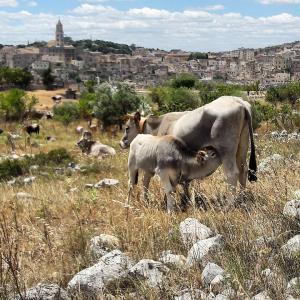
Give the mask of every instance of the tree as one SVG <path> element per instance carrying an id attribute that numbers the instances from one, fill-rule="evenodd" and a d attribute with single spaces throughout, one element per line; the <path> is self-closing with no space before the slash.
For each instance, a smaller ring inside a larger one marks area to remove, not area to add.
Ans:
<path id="1" fill-rule="evenodd" d="M 53 111 L 54 115 L 54 119 L 55 119 L 61 122 L 66 126 L 75 121 L 79 119 L 80 116 L 78 103 L 66 102 L 68 103 L 64 103 L 61 105 L 54 106 Z"/>
<path id="2" fill-rule="evenodd" d="M 197 79 L 194 75 L 186 73 L 184 73 L 177 75 L 175 78 L 170 81 L 170 86 L 174 88 L 179 88 L 183 87 L 190 88 L 194 88 L 196 84 L 197 80 Z"/>
<path id="3" fill-rule="evenodd" d="M 95 104 L 96 98 L 96 94 L 94 93 L 87 93 L 87 92 L 82 94 L 80 99 L 79 100 L 78 104 L 80 117 L 86 119 L 91 119 L 93 115 L 93 108 Z"/>
<path id="4" fill-rule="evenodd" d="M 130 112 L 138 109 L 140 104 L 140 100 L 133 88 L 128 85 L 123 83 L 118 84 L 115 91 L 114 91 L 110 85 L 106 83 L 101 85 L 96 92 L 96 97 L 94 107 L 94 113 L 96 117 L 103 123 L 104 128 L 114 124 L 118 124 L 121 128 L 123 121 L 123 117 Z"/>
<path id="5" fill-rule="evenodd" d="M 43 83 L 46 88 L 46 89 L 50 89 L 51 88 L 53 84 L 55 79 L 53 75 L 52 76 L 52 71 L 50 67 L 49 68 L 43 71 L 42 75 L 42 79 Z"/>
<path id="6" fill-rule="evenodd" d="M 0 69 L 0 85 L 6 85 L 18 87 L 24 89 L 26 89 L 29 85 L 33 78 L 32 74 L 25 69 L 18 68 L 14 68 L 4 67 Z"/>
<path id="7" fill-rule="evenodd" d="M 29 113 L 38 102 L 38 99 L 25 93 L 25 91 L 18 89 L 12 89 L 7 92 L 0 93 L 0 114 L 4 117 L 6 121 L 15 120 L 22 121 L 26 113 Z"/>
<path id="8" fill-rule="evenodd" d="M 179 111 L 192 110 L 200 106 L 200 100 L 197 92 L 183 87 L 179 88 L 165 87 L 158 87 L 151 90 L 150 96 L 151 100 L 159 107 L 157 109 L 159 113 L 165 113 L 175 111 Z"/>

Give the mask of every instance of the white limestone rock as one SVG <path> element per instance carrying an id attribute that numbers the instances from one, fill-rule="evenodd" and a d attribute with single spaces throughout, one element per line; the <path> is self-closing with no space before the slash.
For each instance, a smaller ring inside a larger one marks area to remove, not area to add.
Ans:
<path id="1" fill-rule="evenodd" d="M 162 284 L 164 277 L 164 275 L 168 273 L 170 271 L 169 270 L 163 263 L 156 261 L 148 259 L 144 259 L 140 261 L 129 270 L 129 276 L 133 278 L 141 279 L 146 281 L 150 287 L 158 287 Z"/>
<path id="2" fill-rule="evenodd" d="M 71 300 L 67 292 L 56 284 L 52 284 L 40 283 L 40 284 L 25 291 L 22 295 L 22 297 L 19 295 L 11 299 L 16 300 L 67 300 Z"/>
<path id="3" fill-rule="evenodd" d="M 116 237 L 111 235 L 105 234 L 101 234 L 98 236 L 96 236 L 91 239 L 89 244 L 90 252 L 93 258 L 97 259 L 108 253 L 113 250 L 120 248 L 120 240 Z"/>
<path id="4" fill-rule="evenodd" d="M 186 258 L 182 255 L 177 255 L 173 254 L 170 250 L 166 250 L 168 251 L 164 251 L 159 259 L 159 261 L 171 267 L 182 268 L 185 266 L 186 262 Z"/>
<path id="5" fill-rule="evenodd" d="M 285 216 L 295 220 L 300 220 L 300 200 L 292 200 L 288 202 L 287 202 L 285 206 L 284 207 L 283 213 Z"/>
<path id="6" fill-rule="evenodd" d="M 200 240 L 203 240 L 208 238 L 212 236 L 213 234 L 212 230 L 206 226 L 200 223 L 197 219 L 192 218 L 188 218 L 186 219 L 180 223 L 180 232 L 183 243 L 188 246 L 193 244 Z"/>
<path id="7" fill-rule="evenodd" d="M 291 279 L 288 284 L 287 286 L 286 293 L 287 295 L 295 297 L 299 297 L 300 299 L 300 277 L 296 277 L 292 279 Z"/>
<path id="8" fill-rule="evenodd" d="M 74 276 L 68 284 L 68 291 L 73 295 L 79 294 L 85 299 L 93 299 L 98 296 L 103 294 L 103 291 L 106 286 L 113 281 L 119 279 L 127 274 L 128 270 L 132 267 L 133 263 L 131 259 L 120 251 L 118 250 L 114 250 L 101 258 L 98 263 L 92 266 L 81 271 Z"/>
<path id="9" fill-rule="evenodd" d="M 292 258 L 300 254 L 300 234 L 295 236 L 289 240 L 288 241 L 285 245 L 283 245 L 281 249 L 285 257 L 286 256 L 288 258 Z"/>
<path id="10" fill-rule="evenodd" d="M 206 285 L 210 285 L 210 284 L 214 278 L 218 275 L 223 275 L 225 271 L 219 266 L 218 265 L 214 263 L 208 262 L 203 271 L 202 272 L 201 278 L 203 283 Z"/>
<path id="11" fill-rule="evenodd" d="M 201 264 L 199 265 L 205 266 L 211 256 L 221 251 L 224 245 L 224 239 L 222 235 L 216 235 L 214 237 L 199 241 L 193 245 L 191 249 L 189 250 L 187 260 L 187 266 L 190 267 L 196 264 Z"/>

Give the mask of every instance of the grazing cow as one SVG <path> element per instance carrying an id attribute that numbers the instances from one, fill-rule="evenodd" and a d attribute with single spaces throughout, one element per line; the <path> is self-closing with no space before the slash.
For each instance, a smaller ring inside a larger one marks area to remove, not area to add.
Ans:
<path id="1" fill-rule="evenodd" d="M 33 124 L 31 125 L 25 126 L 25 131 L 31 136 L 32 133 L 39 134 L 40 130 L 40 126 L 37 124 Z"/>
<path id="2" fill-rule="evenodd" d="M 88 132 L 84 132 L 82 138 L 78 141 L 77 146 L 81 149 L 82 153 L 83 153 L 97 157 L 101 158 L 103 157 L 110 156 L 114 156 L 116 153 L 115 149 L 107 145 L 105 145 L 97 141 L 93 141 L 91 138 L 91 135 L 87 135 Z"/>
<path id="3" fill-rule="evenodd" d="M 134 185 L 136 185 L 138 180 L 138 172 L 140 168 L 145 172 L 144 183 L 144 199 L 148 201 L 148 189 L 151 178 L 156 174 L 160 177 L 163 186 L 167 197 L 167 210 L 170 214 L 174 209 L 175 201 L 172 194 L 176 189 L 177 184 L 189 182 L 197 178 L 202 179 L 211 174 L 218 168 L 221 163 L 220 157 L 213 148 L 206 149 L 195 152 L 189 149 L 179 140 L 170 135 L 159 137 L 146 134 L 140 134 L 131 142 L 128 162 L 129 174 L 129 199 Z"/>
<path id="4" fill-rule="evenodd" d="M 138 133 L 149 133 L 155 135 L 163 135 L 170 134 L 178 138 L 192 150 L 197 151 L 206 147 L 210 146 L 214 148 L 220 156 L 224 171 L 232 194 L 235 194 L 237 183 L 238 180 L 242 188 L 246 187 L 247 170 L 249 181 L 257 181 L 256 173 L 257 169 L 252 123 L 251 110 L 250 104 L 238 97 L 228 96 L 224 96 L 206 105 L 192 111 L 177 113 L 170 113 L 157 118 L 152 117 L 144 119 L 137 113 L 127 121 L 125 132 L 120 143 L 122 148 L 128 148 L 131 143 Z M 251 149 L 249 165 L 249 172 L 246 163 L 246 159 L 249 143 L 249 138 L 251 142 Z"/>

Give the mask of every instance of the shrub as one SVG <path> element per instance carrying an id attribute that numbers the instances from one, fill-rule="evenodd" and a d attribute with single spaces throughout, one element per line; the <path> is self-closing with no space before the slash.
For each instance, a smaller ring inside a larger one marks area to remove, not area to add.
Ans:
<path id="1" fill-rule="evenodd" d="M 68 102 L 61 105 L 59 105 L 55 106 L 53 110 L 54 116 L 55 119 L 61 122 L 65 125 L 67 125 L 72 122 L 78 119 L 79 119 L 80 115 L 79 111 L 79 107 L 78 103 L 74 103 Z"/>
<path id="2" fill-rule="evenodd" d="M 174 79 L 173 78 L 170 82 L 170 86 L 174 88 L 179 88 L 183 87 L 188 88 L 194 88 L 196 84 L 197 80 L 197 79 L 194 75 L 186 73 L 185 73 L 177 75 Z"/>
<path id="3" fill-rule="evenodd" d="M 7 92 L 0 93 L 0 114 L 4 117 L 6 121 L 15 120 L 21 121 L 23 118 L 26 112 L 30 112 L 33 108 L 38 102 L 38 100 L 36 97 L 27 95 L 23 90 L 17 89 L 12 89 Z"/>
<path id="4" fill-rule="evenodd" d="M 30 166 L 37 164 L 42 167 L 45 166 L 53 166 L 64 165 L 75 160 L 72 157 L 67 151 L 67 150 L 63 148 L 58 148 L 60 149 L 55 149 L 47 153 L 41 153 L 37 154 L 33 157 L 26 156 L 24 159 L 16 160 L 7 159 L 0 162 L 0 181 L 7 180 L 11 179 L 11 178 L 20 176 L 24 175 L 29 172 Z"/>
<path id="5" fill-rule="evenodd" d="M 119 124 L 121 127 L 123 120 L 123 116 L 139 108 L 141 101 L 133 88 L 126 84 L 118 84 L 115 92 L 110 85 L 106 84 L 102 84 L 96 92 L 96 98 L 94 106 L 94 113 L 96 117 L 101 121 L 104 127 L 115 124 Z"/>
<path id="6" fill-rule="evenodd" d="M 251 107 L 252 109 L 252 114 L 253 126 L 254 130 L 260 127 L 261 123 L 265 121 L 272 122 L 274 122 L 277 114 L 277 112 L 276 108 L 272 105 L 266 103 L 256 102 L 254 103 L 253 103 Z"/>
<path id="7" fill-rule="evenodd" d="M 180 88 L 164 87 L 153 88 L 150 94 L 151 100 L 158 105 L 158 113 L 165 113 L 175 111 L 181 111 L 192 110 L 199 107 L 200 103 L 198 93 L 192 90 L 182 87 Z"/>
<path id="8" fill-rule="evenodd" d="M 10 160 L 8 159 L 1 162 L 0 163 L 0 180 L 8 180 L 14 177 L 20 176 L 24 174 L 26 170 L 24 170 L 24 167 L 22 162 L 18 160 Z"/>

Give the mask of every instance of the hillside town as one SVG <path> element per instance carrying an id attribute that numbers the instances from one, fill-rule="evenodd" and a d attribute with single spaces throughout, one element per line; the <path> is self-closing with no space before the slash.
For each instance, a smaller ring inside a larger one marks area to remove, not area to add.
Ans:
<path id="1" fill-rule="evenodd" d="M 259 81 L 262 87 L 277 86 L 300 80 L 300 42 L 289 43 L 278 46 L 258 49 L 250 49 L 242 48 L 232 51 L 194 55 L 190 52 L 179 50 L 166 51 L 158 49 L 149 49 L 141 47 L 134 47 L 131 54 L 124 54 L 93 52 L 86 49 L 77 48 L 65 42 L 64 30 L 60 19 L 56 25 L 55 40 L 49 42 L 43 47 L 23 46 L 3 46 L 0 50 L 0 66 L 7 66 L 13 68 L 27 68 L 34 76 L 33 86 L 37 88 L 42 85 L 41 73 L 50 67 L 56 79 L 56 84 L 60 86 L 88 80 L 99 80 L 128 81 L 140 88 L 159 85 L 178 73 L 190 73 L 204 81 L 218 80 L 222 82 L 238 84 L 246 84 Z"/>

